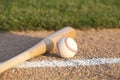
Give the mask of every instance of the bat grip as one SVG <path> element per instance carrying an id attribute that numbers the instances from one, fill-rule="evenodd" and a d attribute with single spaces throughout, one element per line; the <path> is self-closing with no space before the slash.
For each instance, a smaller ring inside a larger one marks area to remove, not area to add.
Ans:
<path id="1" fill-rule="evenodd" d="M 10 68 L 25 61 L 29 59 L 39 55 L 45 53 L 45 52 L 50 50 L 53 49 L 54 46 L 52 41 L 49 39 L 44 39 L 36 45 L 32 47 L 32 48 L 27 50 L 20 54 L 6 61 L 1 64 L 0 65 L 0 73 L 1 73 Z"/>

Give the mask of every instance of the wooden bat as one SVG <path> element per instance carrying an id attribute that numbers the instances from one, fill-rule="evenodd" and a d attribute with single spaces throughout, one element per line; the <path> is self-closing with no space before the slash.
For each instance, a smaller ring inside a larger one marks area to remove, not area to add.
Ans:
<path id="1" fill-rule="evenodd" d="M 69 27 L 66 27 L 52 34 L 45 38 L 41 41 L 31 48 L 14 57 L 0 64 L 0 73 L 1 73 L 10 68 L 27 60 L 36 56 L 41 55 L 39 54 L 43 54 L 47 51 L 51 51 L 49 50 L 55 49 L 56 45 L 56 42 L 63 37 L 68 37 L 75 38 L 76 36 L 76 32 L 73 28 Z"/>

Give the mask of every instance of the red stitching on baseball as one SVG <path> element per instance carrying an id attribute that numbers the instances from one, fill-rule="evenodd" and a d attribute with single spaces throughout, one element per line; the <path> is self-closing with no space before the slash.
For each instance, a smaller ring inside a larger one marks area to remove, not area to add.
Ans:
<path id="1" fill-rule="evenodd" d="M 68 49 L 73 52 L 77 53 L 77 51 L 68 46 L 67 39 L 69 38 L 65 38 L 65 44 Z"/>

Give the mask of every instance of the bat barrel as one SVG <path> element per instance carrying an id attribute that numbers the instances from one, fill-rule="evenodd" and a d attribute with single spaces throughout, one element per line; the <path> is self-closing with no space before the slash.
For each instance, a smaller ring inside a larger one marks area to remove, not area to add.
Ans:
<path id="1" fill-rule="evenodd" d="M 66 27 L 62 29 L 52 34 L 51 34 L 47 37 L 41 41 L 33 47 L 32 48 L 28 50 L 30 54 L 31 59 L 32 58 L 38 55 L 43 54 L 47 51 L 54 50 L 55 50 L 57 41 L 64 37 L 68 37 L 75 38 L 76 36 L 76 32 L 73 28 L 69 27 Z"/>

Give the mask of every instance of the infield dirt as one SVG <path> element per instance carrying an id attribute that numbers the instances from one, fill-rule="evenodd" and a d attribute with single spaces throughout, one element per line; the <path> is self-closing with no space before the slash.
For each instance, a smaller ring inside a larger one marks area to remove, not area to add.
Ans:
<path id="1" fill-rule="evenodd" d="M 1 74 L 0 75 L 0 80 L 120 80 L 120 64 L 105 64 L 103 65 L 85 66 L 81 66 L 61 68 L 35 68 L 23 69 L 13 68 L 8 70 Z M 101 58 L 120 58 L 120 29 L 108 29 L 98 30 L 90 29 L 92 30 L 80 31 L 82 30 L 77 30 L 77 37 L 75 40 L 77 41 L 78 47 L 78 52 L 76 56 L 71 59 L 82 59 Z M 25 32 L 0 32 L 0 62 L 6 61 L 8 59 L 22 52 L 27 49 L 28 49 L 37 43 L 45 37 L 50 34 L 54 32 L 55 31 L 27 31 Z M 63 58 L 59 58 L 56 54 L 56 51 L 52 51 L 43 55 L 38 56 L 27 61 L 44 60 L 63 60 Z"/>

